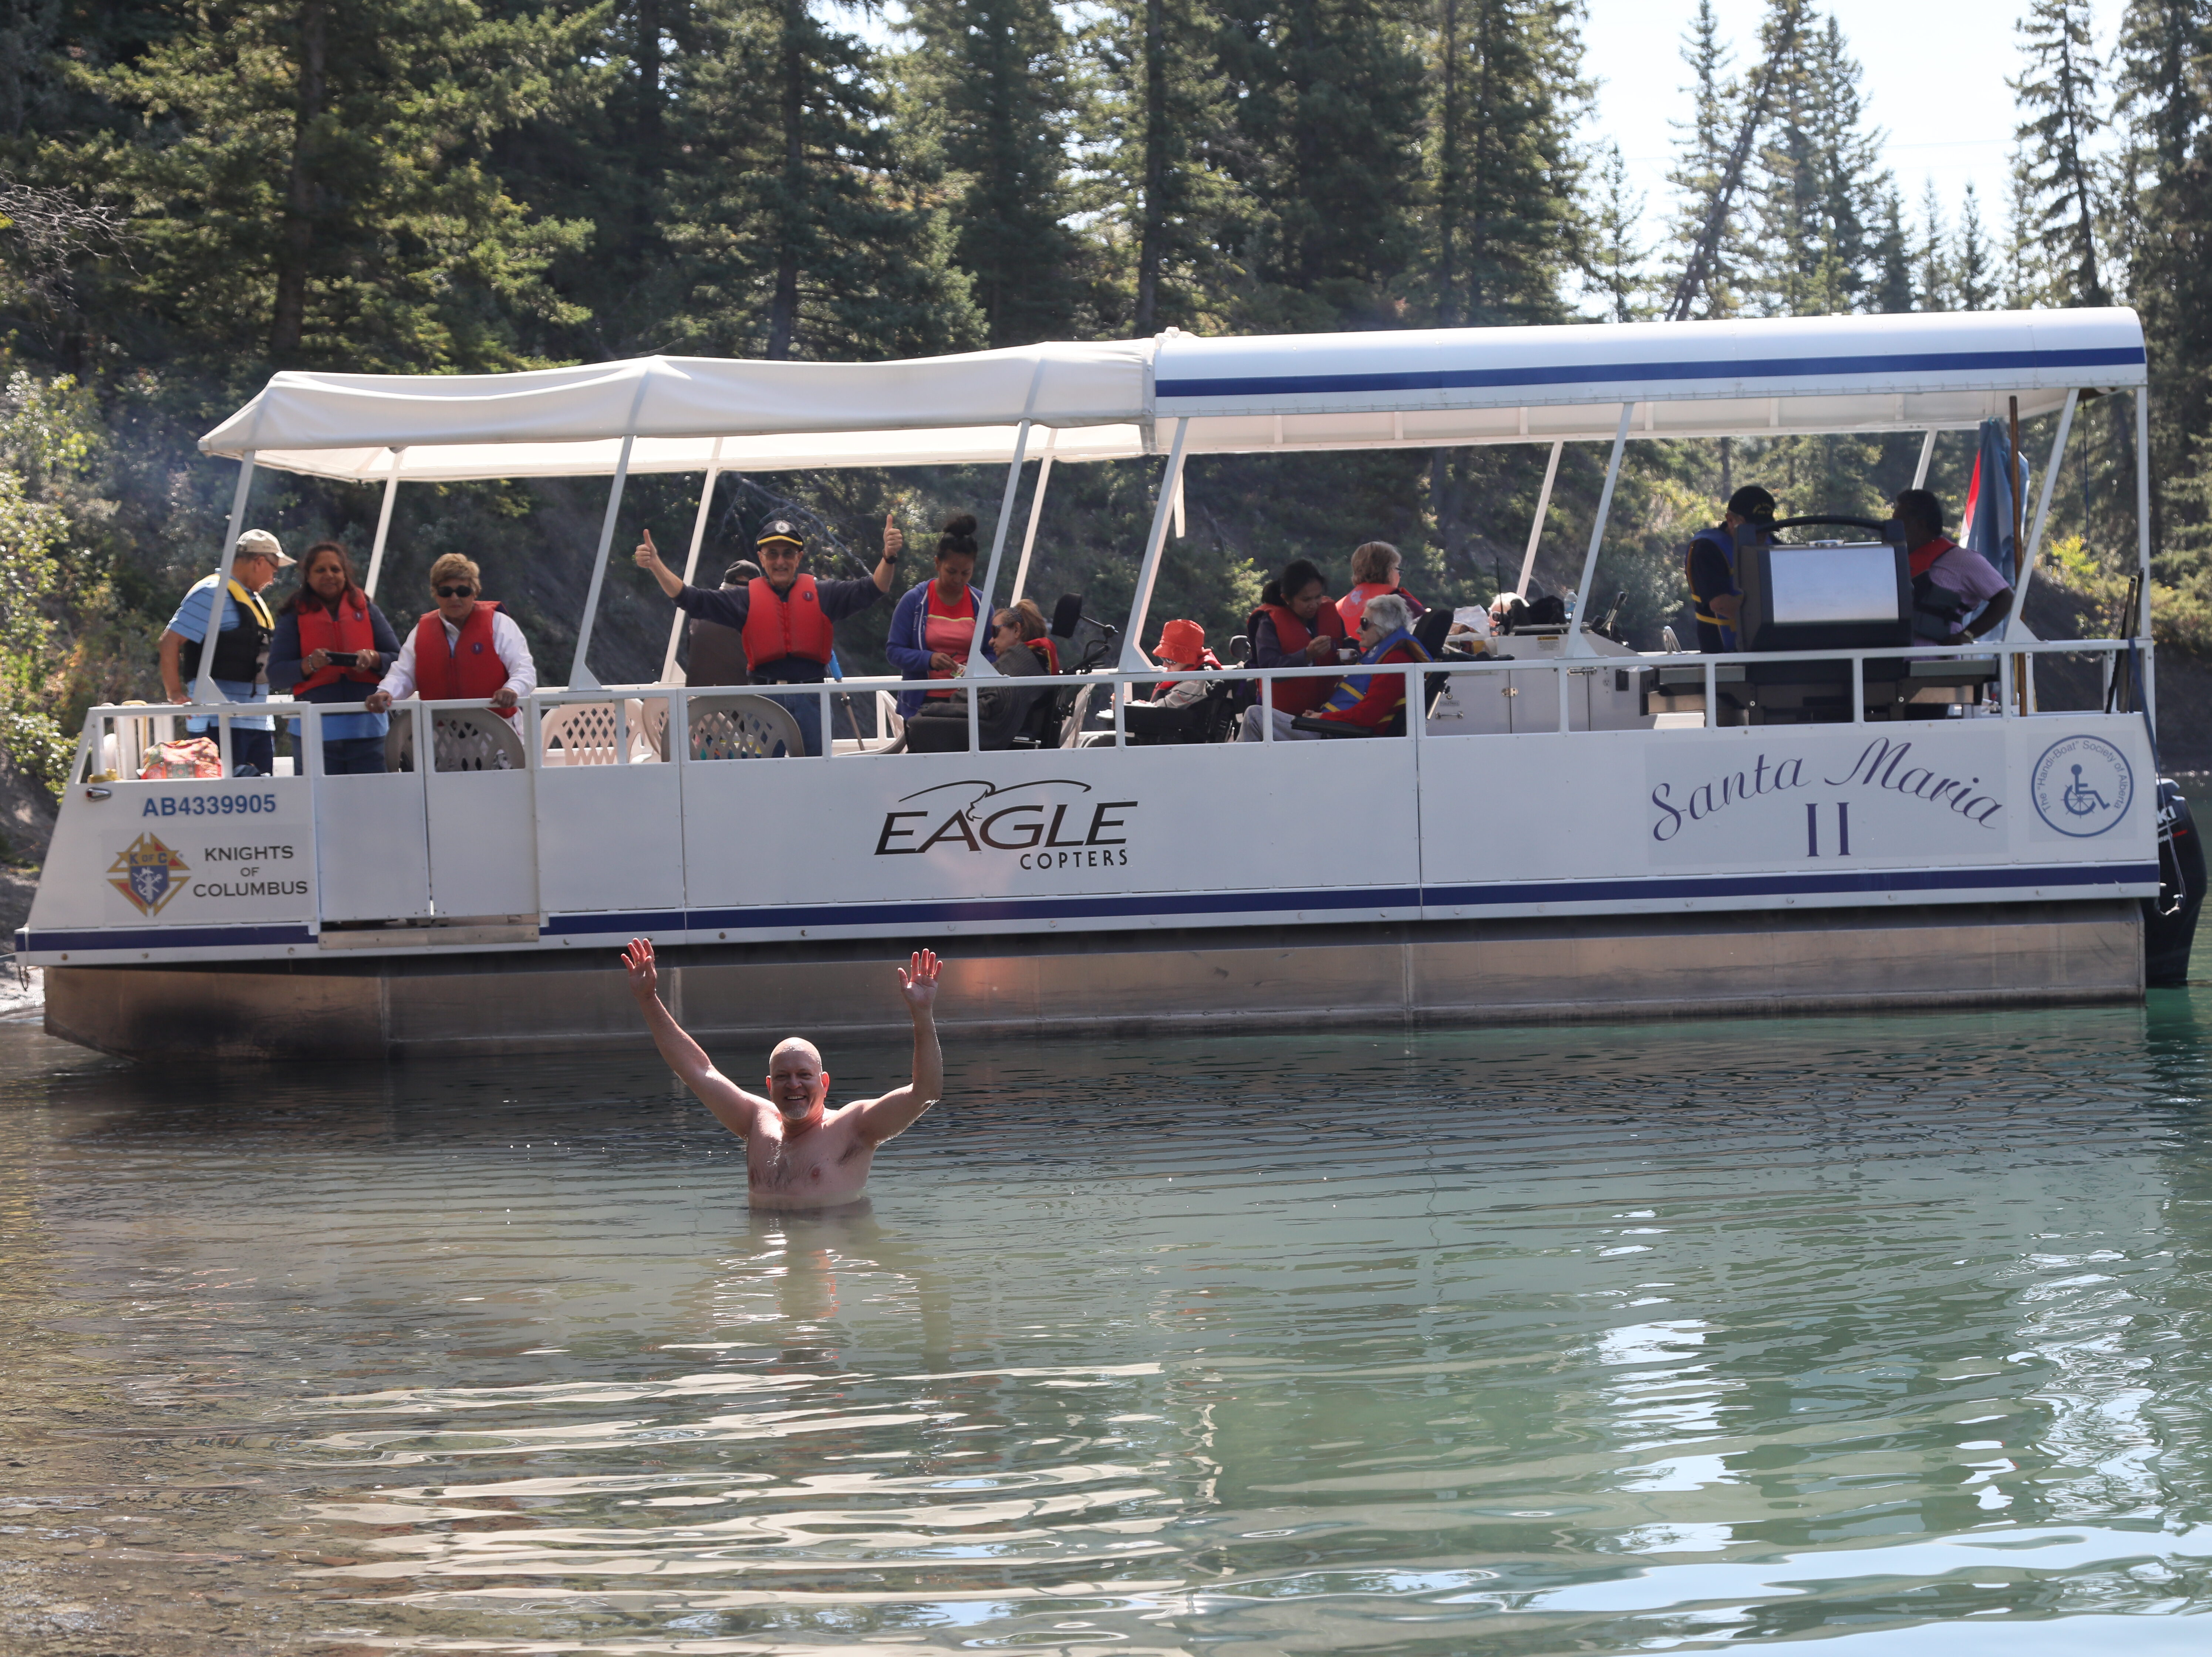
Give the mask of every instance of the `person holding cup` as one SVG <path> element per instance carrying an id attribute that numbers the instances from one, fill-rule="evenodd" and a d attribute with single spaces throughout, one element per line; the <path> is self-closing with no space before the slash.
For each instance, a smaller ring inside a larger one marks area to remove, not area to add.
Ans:
<path id="1" fill-rule="evenodd" d="M 364 702 L 380 682 L 381 667 L 398 655 L 401 646 L 391 622 L 362 590 L 347 552 L 338 542 L 325 540 L 309 547 L 301 561 L 301 586 L 280 609 L 267 667 L 271 689 L 290 691 L 295 701 L 335 703 Z M 345 713 L 323 717 L 323 771 L 325 775 L 376 774 L 385 772 L 385 743 L 389 720 L 382 713 Z M 294 721 L 295 751 L 302 751 L 304 721 Z"/>

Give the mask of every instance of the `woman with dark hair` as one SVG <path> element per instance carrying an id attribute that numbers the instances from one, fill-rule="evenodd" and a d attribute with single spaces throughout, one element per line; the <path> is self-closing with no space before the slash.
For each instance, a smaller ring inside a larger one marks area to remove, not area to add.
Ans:
<path id="1" fill-rule="evenodd" d="M 1251 665 L 1264 668 L 1315 666 L 1333 661 L 1347 641 L 1339 609 L 1329 599 L 1321 572 L 1310 560 L 1299 559 L 1286 566 L 1279 580 L 1267 584 L 1248 623 Z M 1273 692 L 1274 708 L 1294 715 L 1311 711 L 1328 697 L 1334 682 L 1323 676 L 1277 681 Z"/>
<path id="2" fill-rule="evenodd" d="M 347 551 L 336 541 L 324 540 L 309 548 L 301 562 L 301 585 L 279 610 L 266 671 L 272 691 L 289 689 L 296 701 L 340 703 L 364 701 L 379 683 L 382 666 L 398 656 L 401 646 L 392 624 L 361 590 Z M 388 718 L 381 713 L 327 714 L 322 720 L 324 773 L 330 775 L 382 774 Z M 304 757 L 303 720 L 293 724 L 294 750 Z"/>
<path id="3" fill-rule="evenodd" d="M 952 694 L 951 682 L 963 672 L 982 613 L 983 596 L 971 583 L 977 555 L 976 519 L 963 513 L 946 519 L 937 543 L 933 578 L 905 592 L 895 607 L 885 644 L 886 655 L 905 679 L 944 681 L 940 688 L 903 692 L 897 701 L 901 717 L 911 717 L 927 701 L 948 699 Z M 996 653 L 988 637 L 983 652 L 988 659 Z"/>

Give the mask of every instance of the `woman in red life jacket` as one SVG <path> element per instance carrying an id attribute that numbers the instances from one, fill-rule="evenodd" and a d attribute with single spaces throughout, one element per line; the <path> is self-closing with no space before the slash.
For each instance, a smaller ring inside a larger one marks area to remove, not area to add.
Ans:
<path id="1" fill-rule="evenodd" d="M 1411 633 L 1412 613 L 1402 595 L 1386 592 L 1370 600 L 1361 622 L 1359 664 L 1339 681 L 1327 701 L 1310 718 L 1346 726 L 1346 735 L 1402 735 L 1407 701 L 1409 674 L 1364 671 L 1370 665 L 1426 662 L 1432 659 Z M 1328 737 L 1329 731 L 1297 728 L 1295 717 L 1277 710 L 1272 718 L 1275 741 Z M 1240 741 L 1264 741 L 1267 735 L 1261 723 L 1261 707 L 1246 710 Z"/>
<path id="2" fill-rule="evenodd" d="M 388 619 L 362 591 L 348 555 L 339 543 L 325 540 L 311 546 L 301 563 L 302 586 L 279 610 L 267 668 L 271 689 L 289 689 L 295 700 L 329 703 L 363 702 L 379 683 L 382 666 L 399 655 L 401 645 Z M 385 739 L 389 719 L 381 713 L 329 713 L 322 719 L 324 774 L 380 774 L 385 769 Z M 295 752 L 302 752 L 304 719 L 294 722 Z"/>
<path id="3" fill-rule="evenodd" d="M 1369 599 L 1387 593 L 1395 593 L 1406 601 L 1410 615 L 1417 619 L 1425 606 L 1398 585 L 1402 557 L 1395 545 L 1372 540 L 1355 549 L 1352 560 L 1352 587 L 1336 606 L 1347 637 L 1357 634 Z"/>
<path id="4" fill-rule="evenodd" d="M 395 701 L 416 694 L 424 701 L 478 701 L 511 719 L 520 699 L 536 689 L 535 665 L 520 629 L 497 603 L 479 598 L 480 574 L 477 563 L 461 554 L 447 554 L 432 565 L 430 584 L 436 607 L 421 616 L 377 689 L 366 700 L 371 712 L 385 713 Z"/>
<path id="5" fill-rule="evenodd" d="M 1251 614 L 1247 628 L 1251 646 L 1250 665 L 1263 668 L 1317 666 L 1334 662 L 1347 640 L 1342 619 L 1327 593 L 1322 574 L 1311 561 L 1300 558 L 1285 567 L 1279 580 L 1263 588 L 1260 607 Z M 1292 713 L 1308 713 L 1325 701 L 1334 682 L 1323 675 L 1274 682 L 1273 706 Z"/>
<path id="6" fill-rule="evenodd" d="M 897 701 L 902 718 L 911 718 L 927 701 L 948 699 L 952 694 L 951 681 L 965 668 L 982 610 L 983 596 L 971 583 L 977 556 L 976 519 L 964 513 L 946 520 L 936 547 L 933 579 L 908 591 L 896 604 L 886 638 L 885 654 L 905 679 L 945 681 L 935 689 L 904 691 Z M 987 638 L 984 655 L 990 659 L 994 651 Z"/>

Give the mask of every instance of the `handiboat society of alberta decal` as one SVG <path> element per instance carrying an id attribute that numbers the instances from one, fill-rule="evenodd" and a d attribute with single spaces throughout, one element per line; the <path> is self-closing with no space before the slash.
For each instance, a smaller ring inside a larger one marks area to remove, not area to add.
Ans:
<path id="1" fill-rule="evenodd" d="M 2031 799 L 2044 822 L 2068 837 L 2087 838 L 2100 835 L 2116 826 L 2125 816 L 2134 792 L 2132 768 L 2123 750 L 2102 738 L 2087 735 L 2067 737 L 2051 745 L 2038 761 L 2031 775 Z"/>

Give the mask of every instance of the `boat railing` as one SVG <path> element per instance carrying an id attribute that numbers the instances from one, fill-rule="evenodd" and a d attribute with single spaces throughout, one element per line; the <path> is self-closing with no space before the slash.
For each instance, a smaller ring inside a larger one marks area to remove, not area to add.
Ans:
<path id="1" fill-rule="evenodd" d="M 1515 700 L 1514 731 L 1711 728 L 1736 721 L 1766 687 L 1797 680 L 1830 684 L 1828 723 L 1866 723 L 1873 686 L 1901 687 L 1915 701 L 1959 703 L 1964 714 L 2010 719 L 2100 712 L 2139 701 L 2113 695 L 2136 641 L 2117 639 L 2014 641 L 1768 652 L 1551 654 L 1547 641 L 1508 638 L 1503 644 L 1538 646 L 1528 657 L 1444 656 L 1421 665 L 1425 718 L 1408 721 L 1414 741 L 1487 732 L 1450 729 L 1468 699 L 1488 683 Z M 898 732 L 895 699 L 915 683 L 880 677 L 775 687 L 690 687 L 647 683 L 537 690 L 506 721 L 480 701 L 403 701 L 391 708 L 390 769 L 415 769 L 416 719 L 428 719 L 436 770 L 597 768 L 798 756 L 787 709 L 799 699 L 815 698 L 824 762 L 882 755 Z M 139 778 L 159 748 L 185 737 L 187 721 L 209 721 L 224 777 L 234 768 L 233 729 L 272 718 L 308 740 L 295 742 L 307 762 L 299 774 L 319 774 L 323 720 L 364 710 L 364 704 L 276 701 L 261 704 L 103 704 L 88 710 L 70 778 L 82 784 Z M 1405 670 L 1330 664 L 1300 668 L 1097 668 L 1053 678 L 963 682 L 1093 692 L 1092 719 L 1061 745 L 1131 746 L 1126 714 L 1138 688 L 1190 682 L 1249 684 L 1258 705 L 1272 709 L 1279 683 Z M 1613 697 L 1633 696 L 1637 715 L 1631 725 L 1602 723 L 1577 690 L 1610 674 Z M 2067 659 L 2089 659 L 2097 672 L 2046 698 Z M 1260 719 L 1262 741 L 1274 740 L 1274 721 Z M 971 747 L 978 713 L 969 697 Z M 708 714 L 722 716 L 710 734 Z"/>

